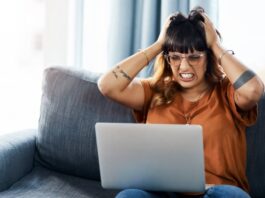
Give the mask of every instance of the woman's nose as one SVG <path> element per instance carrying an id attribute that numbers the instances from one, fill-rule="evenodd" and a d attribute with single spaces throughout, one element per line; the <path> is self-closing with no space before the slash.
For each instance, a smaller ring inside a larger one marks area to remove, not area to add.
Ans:
<path id="1" fill-rule="evenodd" d="M 179 68 L 179 69 L 183 70 L 189 68 L 190 66 L 186 58 L 182 58 Z"/>

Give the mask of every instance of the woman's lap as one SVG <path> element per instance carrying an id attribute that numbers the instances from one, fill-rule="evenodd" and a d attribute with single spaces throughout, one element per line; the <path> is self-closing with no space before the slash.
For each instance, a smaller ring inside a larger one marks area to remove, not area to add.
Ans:
<path id="1" fill-rule="evenodd" d="M 240 198 L 250 198 L 249 194 L 245 192 L 245 191 L 238 187 L 230 185 L 219 185 L 212 187 L 208 189 L 203 197 L 204 198 L 223 198 L 227 197 Z"/>
<path id="2" fill-rule="evenodd" d="M 138 189 L 127 189 L 122 191 L 117 194 L 116 198 L 164 198 L 168 197 L 165 195 L 168 193 L 158 192 L 154 192 L 146 191 Z"/>
<path id="3" fill-rule="evenodd" d="M 207 190 L 204 195 L 200 196 L 185 196 L 174 193 L 154 192 L 153 192 L 136 189 L 130 189 L 124 190 L 117 194 L 116 198 L 183 198 L 194 198 L 198 197 L 207 198 L 230 198 L 228 197 L 237 198 L 250 198 L 250 196 L 244 191 L 242 189 L 235 186 L 227 185 L 217 185 L 207 189 Z"/>

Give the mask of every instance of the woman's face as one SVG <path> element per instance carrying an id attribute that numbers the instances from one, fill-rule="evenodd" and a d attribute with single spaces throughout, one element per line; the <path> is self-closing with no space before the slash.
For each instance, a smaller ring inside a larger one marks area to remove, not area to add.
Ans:
<path id="1" fill-rule="evenodd" d="M 169 52 L 166 58 L 171 67 L 173 75 L 173 80 L 177 82 L 182 88 L 186 89 L 195 88 L 201 85 L 204 85 L 205 81 L 205 75 L 207 64 L 207 56 L 206 52 L 194 51 L 192 53 L 190 52 L 186 54 L 181 53 L 177 52 Z"/>

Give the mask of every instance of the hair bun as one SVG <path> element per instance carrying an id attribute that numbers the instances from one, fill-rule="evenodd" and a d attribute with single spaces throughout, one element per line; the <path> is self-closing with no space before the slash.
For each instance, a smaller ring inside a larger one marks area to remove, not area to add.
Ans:
<path id="1" fill-rule="evenodd" d="M 204 10 L 202 7 L 198 6 L 196 7 L 190 11 L 188 18 L 190 21 L 198 22 L 199 21 L 204 22 L 204 17 L 201 15 L 206 12 Z"/>
<path id="2" fill-rule="evenodd" d="M 191 12 L 195 11 L 200 13 L 202 13 L 200 14 L 205 13 L 205 11 L 202 7 L 198 6 L 194 7 L 190 12 Z"/>

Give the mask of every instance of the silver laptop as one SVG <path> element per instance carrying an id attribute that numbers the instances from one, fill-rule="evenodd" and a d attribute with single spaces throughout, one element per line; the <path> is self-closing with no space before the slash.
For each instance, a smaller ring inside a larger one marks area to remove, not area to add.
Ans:
<path id="1" fill-rule="evenodd" d="M 123 189 L 134 188 L 155 191 L 180 192 L 204 192 L 205 187 L 204 163 L 202 129 L 200 125 L 152 124 L 118 123 L 96 123 L 95 127 L 100 169 L 101 181 L 103 188 L 118 189 Z"/>

